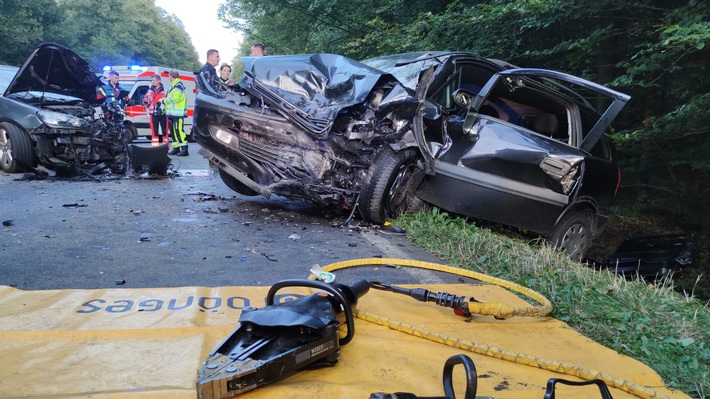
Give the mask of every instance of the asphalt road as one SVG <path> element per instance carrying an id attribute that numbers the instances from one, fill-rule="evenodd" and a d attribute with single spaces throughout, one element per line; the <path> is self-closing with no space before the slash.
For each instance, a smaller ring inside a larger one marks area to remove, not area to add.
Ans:
<path id="1" fill-rule="evenodd" d="M 283 279 L 306 278 L 312 267 L 350 259 L 378 257 L 413 259 L 434 262 L 441 261 L 409 242 L 405 236 L 388 234 L 354 220 L 343 227 L 347 215 L 335 215 L 306 203 L 280 198 L 244 197 L 228 189 L 203 157 L 197 153 L 198 145 L 191 143 L 189 157 L 172 157 L 171 177 L 155 178 L 103 176 L 97 179 L 35 179 L 30 175 L 0 173 L 0 284 L 28 290 L 43 289 L 90 289 L 127 287 L 215 286 L 270 285 Z M 392 283 L 426 283 L 451 282 L 458 278 L 411 269 L 386 266 L 365 266 L 340 273 L 346 279 L 361 278 Z"/>

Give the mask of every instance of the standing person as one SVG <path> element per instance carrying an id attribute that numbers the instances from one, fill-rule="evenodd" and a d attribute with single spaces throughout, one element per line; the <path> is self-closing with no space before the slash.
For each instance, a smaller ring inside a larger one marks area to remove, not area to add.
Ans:
<path id="1" fill-rule="evenodd" d="M 108 83 L 102 86 L 97 88 L 97 99 L 105 101 L 101 104 L 101 108 L 105 120 L 109 123 L 116 126 L 120 125 L 122 139 L 131 140 L 132 138 L 129 132 L 127 135 L 123 125 L 124 121 L 124 113 L 119 111 L 123 110 L 130 99 L 127 95 L 128 91 L 121 87 L 119 83 L 119 72 L 111 70 L 108 76 Z"/>
<path id="2" fill-rule="evenodd" d="M 213 88 L 217 91 L 219 91 L 220 85 L 220 81 L 217 75 L 216 68 L 220 60 L 220 56 L 218 51 L 214 49 L 207 50 L 207 62 L 202 66 L 198 72 L 199 76 L 203 77 L 207 84 Z"/>
<path id="3" fill-rule="evenodd" d="M 170 133 L 173 141 L 172 145 L 173 147 L 168 153 L 169 155 L 188 156 L 188 147 L 185 134 L 183 128 L 184 119 L 187 114 L 187 98 L 185 92 L 185 87 L 179 78 L 179 72 L 176 70 L 171 70 L 169 76 L 171 83 L 171 87 L 164 100 L 165 106 L 165 111 L 167 115 Z"/>
<path id="4" fill-rule="evenodd" d="M 256 43 L 251 46 L 250 51 L 250 56 L 265 56 L 267 55 L 267 51 L 265 45 L 261 43 Z"/>
<path id="5" fill-rule="evenodd" d="M 119 83 L 119 73 L 114 70 L 110 70 L 108 77 L 108 83 L 98 88 L 97 95 L 97 99 L 105 99 L 104 104 L 106 106 L 113 104 L 124 108 L 129 98 L 125 93 L 123 98 L 120 97 L 121 92 L 128 93 L 128 91 L 122 88 Z"/>
<path id="6" fill-rule="evenodd" d="M 152 142 L 154 146 L 163 143 L 163 138 L 165 135 L 165 142 L 169 141 L 167 137 L 167 118 L 164 107 L 163 100 L 165 97 L 165 92 L 160 75 L 155 74 L 151 76 L 151 81 L 152 85 L 142 101 L 143 106 L 146 107 L 149 115 L 150 127 L 152 135 Z"/>
<path id="7" fill-rule="evenodd" d="M 227 87 L 233 84 L 233 82 L 231 79 L 231 72 L 232 70 L 230 65 L 225 63 L 221 65 L 220 70 L 220 80 L 222 87 Z"/>

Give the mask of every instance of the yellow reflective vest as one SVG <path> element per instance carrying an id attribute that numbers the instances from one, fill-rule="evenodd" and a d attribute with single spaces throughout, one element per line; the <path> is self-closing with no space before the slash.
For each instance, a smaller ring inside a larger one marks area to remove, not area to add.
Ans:
<path id="1" fill-rule="evenodd" d="M 165 111 L 168 116 L 181 117 L 187 116 L 187 98 L 185 92 L 185 87 L 178 77 L 171 82 L 171 87 L 166 96 L 164 101 L 165 105 Z"/>

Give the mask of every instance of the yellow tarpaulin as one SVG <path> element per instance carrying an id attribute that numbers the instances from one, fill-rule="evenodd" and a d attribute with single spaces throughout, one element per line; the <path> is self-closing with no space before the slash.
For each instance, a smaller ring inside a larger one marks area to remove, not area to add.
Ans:
<path id="1" fill-rule="evenodd" d="M 194 398 L 198 370 L 207 356 L 236 326 L 242 307 L 262 307 L 268 287 L 194 287 L 142 289 L 26 291 L 0 286 L 0 398 Z M 356 320 L 354 341 L 342 347 L 338 364 L 333 367 L 301 372 L 281 381 L 244 394 L 242 398 L 368 398 L 372 392 L 410 392 L 420 396 L 443 396 L 442 371 L 444 363 L 450 356 L 465 353 L 475 361 L 478 377 L 478 395 L 499 398 L 542 398 L 547 380 L 553 377 L 580 380 L 569 375 L 501 359 L 500 349 L 519 354 L 519 362 L 530 358 L 575 365 L 649 389 L 660 398 L 687 399 L 688 395 L 666 389 L 658 375 L 647 366 L 595 343 L 553 318 L 514 317 L 505 321 L 488 316 L 475 316 L 469 321 L 453 314 L 452 310 L 387 292 L 370 290 L 359 302 L 358 310 L 420 335 L 420 331 L 431 331 L 428 337 L 415 336 L 360 319 Z M 421 285 L 433 292 L 444 291 L 458 295 L 472 296 L 483 302 L 503 302 L 513 306 L 525 303 L 518 297 L 495 285 Z M 600 398 L 596 388 L 567 388 L 561 386 L 557 398 Z M 622 389 L 610 389 L 614 399 L 636 398 Z M 491 350 L 487 355 L 465 351 L 469 343 Z M 309 292 L 302 288 L 288 288 L 279 294 Z M 455 369 L 454 380 L 458 385 L 464 378 L 461 370 Z M 437 343 L 437 338 L 459 347 Z"/>

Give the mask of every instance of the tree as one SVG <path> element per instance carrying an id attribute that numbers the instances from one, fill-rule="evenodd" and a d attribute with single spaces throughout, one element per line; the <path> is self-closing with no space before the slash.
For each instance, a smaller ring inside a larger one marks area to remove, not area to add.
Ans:
<path id="1" fill-rule="evenodd" d="M 18 65 L 24 61 L 37 44 L 52 38 L 46 33 L 47 28 L 57 24 L 60 18 L 56 1 L 52 0 L 0 0 L 0 44 L 0 63 Z"/>
<path id="2" fill-rule="evenodd" d="M 61 1 L 60 6 L 64 19 L 61 31 L 57 33 L 60 42 L 89 60 L 94 67 L 100 68 L 106 65 L 129 65 L 133 64 L 152 65 L 162 65 L 179 69 L 196 70 L 199 66 L 198 56 L 181 22 L 175 17 L 156 7 L 152 0 L 114 0 L 110 1 L 92 0 Z"/>
<path id="3" fill-rule="evenodd" d="M 359 0 L 346 1 L 342 0 L 227 0 L 220 10 L 220 16 L 230 27 L 244 32 L 245 38 L 243 53 L 248 54 L 248 46 L 255 42 L 261 42 L 267 44 L 270 54 L 290 54 L 314 52 L 330 52 L 343 54 L 355 58 L 363 58 L 373 55 L 379 55 L 380 46 L 377 40 L 362 47 L 352 45 L 373 31 L 372 21 L 382 20 L 389 24 L 407 24 L 415 20 L 420 13 L 443 11 L 450 1 L 436 1 L 432 0 L 415 2 L 400 0 L 375 0 L 371 1 Z"/>

